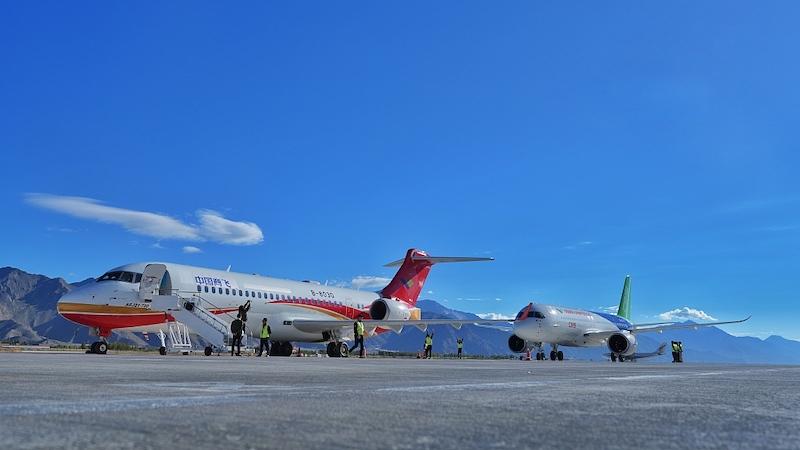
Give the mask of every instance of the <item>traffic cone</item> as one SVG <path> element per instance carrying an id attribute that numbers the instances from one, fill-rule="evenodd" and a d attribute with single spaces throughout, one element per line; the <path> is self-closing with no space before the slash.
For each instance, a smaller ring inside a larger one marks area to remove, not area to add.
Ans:
<path id="1" fill-rule="evenodd" d="M 525 358 L 526 361 L 531 361 L 531 353 L 529 349 L 526 353 Z"/>

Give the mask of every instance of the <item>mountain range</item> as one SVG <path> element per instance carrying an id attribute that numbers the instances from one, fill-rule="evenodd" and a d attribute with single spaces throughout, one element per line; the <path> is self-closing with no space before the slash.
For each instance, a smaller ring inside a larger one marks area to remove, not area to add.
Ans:
<path id="1" fill-rule="evenodd" d="M 63 294 L 82 284 L 94 282 L 92 278 L 76 283 L 69 283 L 62 279 L 33 274 L 11 267 L 2 267 L 0 271 L 0 340 L 34 344 L 75 343 L 89 343 L 95 340 L 87 328 L 73 323 L 61 317 L 56 310 L 56 303 Z M 680 330 L 658 334 L 639 334 L 639 351 L 654 351 L 661 342 L 683 341 L 685 361 L 704 362 L 755 363 L 777 363 L 800 364 L 800 342 L 775 336 L 763 340 L 755 337 L 734 336 L 717 327 L 709 327 L 696 330 Z M 507 345 L 511 327 L 465 325 L 459 330 L 446 326 L 431 326 L 429 331 L 434 333 L 434 353 L 455 353 L 457 338 L 464 338 L 464 353 L 479 355 L 511 355 Z M 416 352 L 422 349 L 425 333 L 414 327 L 407 327 L 399 334 L 391 332 L 372 337 L 366 341 L 367 348 L 374 350 L 379 349 L 407 352 Z M 433 300 L 420 300 L 417 305 L 426 319 L 478 319 L 477 315 L 448 308 Z M 562 348 L 567 358 L 586 360 L 605 360 L 605 348 Z M 112 335 L 112 341 L 143 346 L 158 346 L 158 339 L 151 335 L 148 340 L 140 333 L 123 332 Z M 669 361 L 672 356 L 668 353 L 647 361 Z"/>

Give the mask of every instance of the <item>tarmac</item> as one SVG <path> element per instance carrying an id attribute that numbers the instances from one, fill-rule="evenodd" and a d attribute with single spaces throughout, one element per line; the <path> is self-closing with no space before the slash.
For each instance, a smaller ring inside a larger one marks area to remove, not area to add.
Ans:
<path id="1" fill-rule="evenodd" d="M 608 363 L 567 361 L 363 359 L 202 356 L 114 355 L 0 353 L 0 449 L 147 449 L 350 448 L 355 449 L 510 448 L 800 448 L 800 366 Z"/>

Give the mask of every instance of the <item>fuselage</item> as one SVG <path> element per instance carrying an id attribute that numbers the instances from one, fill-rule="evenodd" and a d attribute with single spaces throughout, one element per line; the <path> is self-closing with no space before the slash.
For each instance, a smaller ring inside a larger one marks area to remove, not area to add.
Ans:
<path id="1" fill-rule="evenodd" d="M 147 264 L 166 264 L 167 270 L 159 287 L 160 295 L 176 295 L 193 298 L 205 308 L 224 317 L 227 321 L 233 320 L 239 307 L 249 301 L 251 305 L 248 315 L 247 332 L 257 335 L 263 318 L 268 318 L 273 340 L 318 342 L 328 340 L 323 334 L 301 332 L 291 325 L 295 319 L 319 320 L 369 318 L 369 306 L 380 297 L 380 293 L 335 287 L 309 281 L 296 281 L 168 263 L 134 263 L 112 269 L 92 283 L 76 288 L 61 298 L 58 305 L 58 312 L 69 320 L 93 328 L 100 336 L 108 336 L 112 330 L 124 329 L 134 331 L 157 330 L 173 319 L 163 311 L 153 310 L 150 304 L 139 296 L 140 280 Z"/>
<path id="2" fill-rule="evenodd" d="M 623 332 L 631 327 L 631 322 L 617 315 L 574 308 L 568 308 L 561 306 L 541 304 L 531 304 L 519 312 L 514 323 L 513 332 L 520 338 L 532 343 L 545 343 L 576 347 L 605 345 L 605 339 L 595 339 L 584 336 L 588 332 L 616 331 Z"/>

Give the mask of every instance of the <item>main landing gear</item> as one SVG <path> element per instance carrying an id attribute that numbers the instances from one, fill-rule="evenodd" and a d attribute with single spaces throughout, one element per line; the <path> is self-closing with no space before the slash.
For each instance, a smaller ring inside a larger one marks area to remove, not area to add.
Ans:
<path id="1" fill-rule="evenodd" d="M 329 357 L 349 357 L 349 348 L 346 342 L 338 342 L 334 341 L 327 344 L 326 350 Z"/>
<path id="2" fill-rule="evenodd" d="M 86 354 L 99 354 L 106 355 L 108 348 L 108 344 L 104 341 L 99 341 L 91 344 L 90 349 L 86 351 Z"/>
<path id="3" fill-rule="evenodd" d="M 291 356 L 294 350 L 293 345 L 289 342 L 275 341 L 277 342 L 272 342 L 270 349 L 270 356 Z"/>
<path id="4" fill-rule="evenodd" d="M 549 356 L 551 361 L 556 361 L 554 360 L 563 361 L 564 357 L 564 355 L 562 351 L 558 350 L 558 346 L 556 344 L 552 344 L 552 348 L 550 353 Z M 544 359 L 544 354 L 542 354 L 542 359 Z"/>

